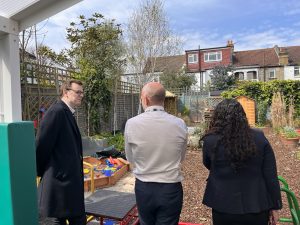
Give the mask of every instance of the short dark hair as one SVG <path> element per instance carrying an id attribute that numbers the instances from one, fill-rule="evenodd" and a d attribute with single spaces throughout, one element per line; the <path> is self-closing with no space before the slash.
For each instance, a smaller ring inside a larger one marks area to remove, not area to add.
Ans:
<path id="1" fill-rule="evenodd" d="M 83 86 L 83 84 L 80 80 L 72 79 L 70 80 L 68 80 L 63 83 L 60 87 L 60 95 L 62 98 L 64 91 L 69 90 L 70 90 L 73 83 L 75 83 L 81 86 Z"/>

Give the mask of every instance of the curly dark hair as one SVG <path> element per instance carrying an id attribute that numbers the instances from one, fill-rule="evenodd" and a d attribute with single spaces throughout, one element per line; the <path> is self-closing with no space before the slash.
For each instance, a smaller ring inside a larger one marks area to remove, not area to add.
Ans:
<path id="1" fill-rule="evenodd" d="M 218 135 L 219 138 L 212 150 L 212 155 L 213 160 L 219 144 L 223 145 L 226 152 L 225 153 L 229 160 L 232 168 L 236 170 L 244 166 L 244 162 L 250 158 L 256 155 L 257 151 L 256 147 L 248 121 L 245 113 L 241 105 L 237 100 L 233 99 L 225 99 L 217 105 L 215 109 L 210 123 L 208 129 L 205 133 L 201 140 L 206 136 L 213 134 Z"/>

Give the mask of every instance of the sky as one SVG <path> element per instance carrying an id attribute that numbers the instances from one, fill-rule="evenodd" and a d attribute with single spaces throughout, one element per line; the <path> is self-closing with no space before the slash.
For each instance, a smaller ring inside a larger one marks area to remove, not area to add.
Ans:
<path id="1" fill-rule="evenodd" d="M 291 46 L 300 45 L 300 0 L 184 0 L 164 0 L 164 7 L 165 13 L 169 23 L 170 29 L 183 40 L 183 51 L 201 48 L 208 48 L 226 46 L 227 40 L 231 39 L 234 43 L 235 51 L 256 49 L 273 47 L 274 45 L 283 46 Z M 125 30 L 132 12 L 138 8 L 141 0 L 84 0 L 76 5 L 38 24 L 39 34 L 39 41 L 50 47 L 57 52 L 64 48 L 71 47 L 66 39 L 66 29 L 72 21 L 76 21 L 79 15 L 84 15 L 90 18 L 94 12 L 102 13 L 106 19 L 115 19 L 117 23 L 121 24 L 121 28 Z"/>

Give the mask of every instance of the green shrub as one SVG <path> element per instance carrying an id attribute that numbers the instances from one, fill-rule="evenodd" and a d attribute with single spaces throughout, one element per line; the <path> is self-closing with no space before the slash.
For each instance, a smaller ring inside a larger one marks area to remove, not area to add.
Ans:
<path id="1" fill-rule="evenodd" d="M 295 138 L 299 137 L 299 135 L 295 130 L 294 128 L 286 126 L 286 127 L 283 128 L 283 135 L 287 138 Z"/>
<path id="2" fill-rule="evenodd" d="M 108 146 L 110 146 L 114 145 L 115 149 L 120 150 L 118 151 L 123 151 L 125 147 L 124 135 L 121 133 L 117 133 L 114 135 L 108 132 L 102 132 L 102 133 L 91 136 L 92 139 L 107 139 L 108 143 Z"/>
<path id="3" fill-rule="evenodd" d="M 257 102 L 266 101 L 270 105 L 271 105 L 273 94 L 277 92 L 281 92 L 284 96 L 286 106 L 288 106 L 293 96 L 295 108 L 296 116 L 300 116 L 300 80 L 274 80 L 266 82 L 244 81 L 239 81 L 236 88 L 226 91 L 222 92 L 222 96 L 225 98 L 234 98 L 243 95 L 249 97 L 253 99 Z"/>
<path id="4" fill-rule="evenodd" d="M 208 127 L 208 123 L 207 122 L 203 122 L 198 125 L 196 127 L 193 133 L 193 135 L 195 135 L 199 137 L 200 138 L 203 136 Z"/>
<path id="5" fill-rule="evenodd" d="M 184 106 L 181 112 L 181 115 L 184 116 L 189 116 L 190 114 L 190 109 L 189 109 L 185 106 Z"/>
<path id="6" fill-rule="evenodd" d="M 120 151 L 124 151 L 125 147 L 124 135 L 122 133 L 119 133 L 115 134 L 115 136 L 112 136 L 108 138 L 108 144 L 109 146 L 114 145 L 116 149 Z"/>

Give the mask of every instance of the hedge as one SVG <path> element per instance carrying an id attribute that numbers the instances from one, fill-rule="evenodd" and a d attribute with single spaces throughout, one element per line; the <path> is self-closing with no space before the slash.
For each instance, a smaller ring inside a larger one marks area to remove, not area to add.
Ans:
<path id="1" fill-rule="evenodd" d="M 225 91 L 220 94 L 225 98 L 234 98 L 240 96 L 245 96 L 249 97 L 253 99 L 258 103 L 264 101 L 271 105 L 272 99 L 273 94 L 279 91 L 283 94 L 287 107 L 291 98 L 293 98 L 295 107 L 296 115 L 298 118 L 300 115 L 300 80 L 274 80 L 266 82 L 246 81 L 240 81 L 237 86 L 229 90 Z"/>

